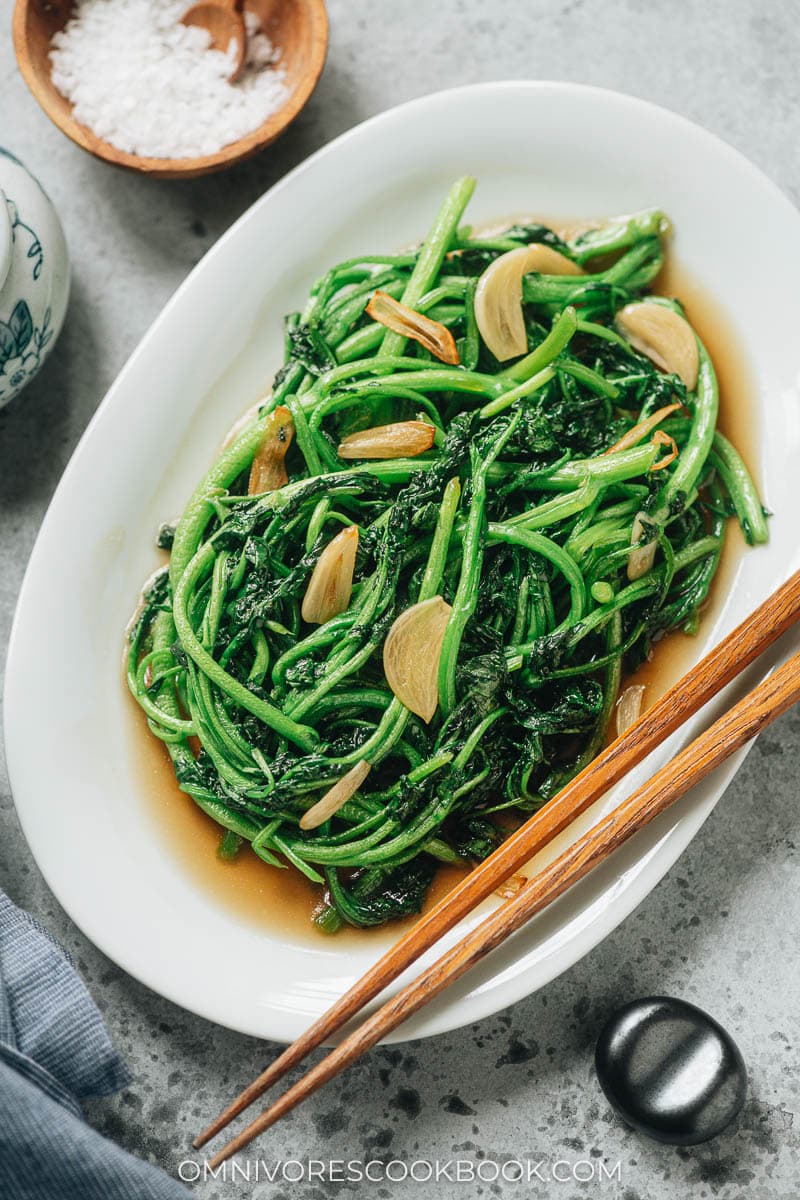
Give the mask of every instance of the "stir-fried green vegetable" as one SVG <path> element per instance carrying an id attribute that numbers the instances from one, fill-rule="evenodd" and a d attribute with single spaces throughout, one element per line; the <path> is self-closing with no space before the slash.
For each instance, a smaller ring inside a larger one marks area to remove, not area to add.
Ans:
<path id="1" fill-rule="evenodd" d="M 528 814 L 543 804 L 598 751 L 625 673 L 645 658 L 654 639 L 673 629 L 694 629 L 719 561 L 726 518 L 735 514 L 751 544 L 767 540 L 764 512 L 744 464 L 716 428 L 718 396 L 713 365 L 675 302 L 646 295 L 662 265 L 665 220 L 657 210 L 619 219 L 566 242 L 542 225 L 516 225 L 488 238 L 459 226 L 474 183 L 456 182 L 419 251 L 349 259 L 319 279 L 303 312 L 286 320 L 286 359 L 260 412 L 219 458 L 193 495 L 174 532 L 161 530 L 171 563 L 151 583 L 130 636 L 128 681 L 153 733 L 167 745 L 181 789 L 223 827 L 226 857 L 245 839 L 268 865 L 299 870 L 325 890 L 317 921 L 329 931 L 341 924 L 374 925 L 419 908 L 437 863 L 483 858 L 502 838 L 496 813 Z"/>

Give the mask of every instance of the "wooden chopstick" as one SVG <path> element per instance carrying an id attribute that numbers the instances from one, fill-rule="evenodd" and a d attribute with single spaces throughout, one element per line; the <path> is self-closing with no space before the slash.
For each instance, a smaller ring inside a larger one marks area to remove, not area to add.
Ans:
<path id="1" fill-rule="evenodd" d="M 210 1165 L 213 1169 L 246 1145 L 450 985 L 552 901 L 564 893 L 736 751 L 800 699 L 800 653 L 795 655 L 729 710 L 629 798 L 591 828 L 472 931 L 375 1012 L 271 1106 L 212 1158 Z"/>
<path id="2" fill-rule="evenodd" d="M 493 854 L 477 866 L 373 965 L 365 974 L 247 1087 L 193 1143 L 196 1149 L 202 1147 L 308 1054 L 323 1043 L 510 876 L 520 869 L 537 853 L 721 690 L 793 625 L 800 615 L 800 572 L 796 573 L 658 700 L 631 728 L 607 747 L 551 801 L 509 836 Z"/>

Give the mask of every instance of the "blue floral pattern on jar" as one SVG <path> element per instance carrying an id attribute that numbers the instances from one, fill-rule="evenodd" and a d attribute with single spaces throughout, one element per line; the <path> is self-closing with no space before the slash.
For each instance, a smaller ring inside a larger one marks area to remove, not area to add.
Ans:
<path id="1" fill-rule="evenodd" d="M 13 154 L 0 147 L 0 409 L 9 402 L 37 373 L 53 345 L 63 324 L 69 290 L 69 260 L 63 230 L 53 205 L 35 178 Z"/>
<path id="2" fill-rule="evenodd" d="M 25 300 L 19 300 L 7 321 L 0 320 L 0 403 L 5 396 L 15 392 L 38 371 L 44 350 L 52 338 L 51 319 L 51 309 L 47 307 L 40 327 L 34 326 L 29 307 Z"/>

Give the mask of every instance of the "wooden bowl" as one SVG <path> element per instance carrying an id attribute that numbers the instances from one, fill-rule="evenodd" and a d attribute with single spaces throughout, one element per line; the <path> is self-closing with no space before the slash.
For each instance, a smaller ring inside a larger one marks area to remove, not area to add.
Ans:
<path id="1" fill-rule="evenodd" d="M 113 164 L 160 178 L 190 178 L 220 170 L 249 158 L 274 141 L 296 117 L 311 96 L 324 66 L 328 42 L 328 20 L 324 0 L 247 0 L 246 6 L 261 17 L 264 29 L 280 53 L 290 94 L 283 107 L 251 133 L 210 156 L 175 159 L 142 157 L 121 151 L 74 119 L 71 104 L 53 85 L 50 72 L 49 50 L 52 36 L 66 24 L 73 7 L 73 0 L 16 0 L 13 22 L 14 45 L 20 70 L 30 90 L 48 117 L 80 147 Z"/>

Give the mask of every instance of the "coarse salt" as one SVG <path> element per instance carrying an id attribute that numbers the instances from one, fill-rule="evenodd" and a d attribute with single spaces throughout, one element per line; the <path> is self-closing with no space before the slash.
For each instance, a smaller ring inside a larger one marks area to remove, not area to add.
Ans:
<path id="1" fill-rule="evenodd" d="M 245 69 L 236 84 L 228 80 L 234 65 L 234 47 L 226 53 L 211 49 L 207 30 L 180 25 L 180 19 L 189 6 L 189 0 L 79 0 L 65 28 L 53 36 L 50 56 L 52 80 L 57 89 L 73 104 L 74 118 L 123 152 L 154 158 L 191 158 L 211 155 L 259 127 L 286 102 L 289 92 L 278 54 L 253 13 L 245 12 L 248 48 Z"/>

